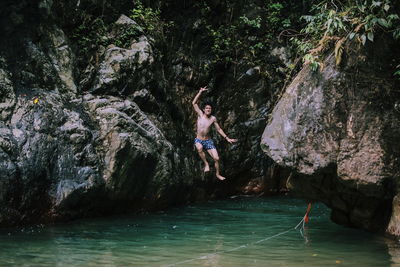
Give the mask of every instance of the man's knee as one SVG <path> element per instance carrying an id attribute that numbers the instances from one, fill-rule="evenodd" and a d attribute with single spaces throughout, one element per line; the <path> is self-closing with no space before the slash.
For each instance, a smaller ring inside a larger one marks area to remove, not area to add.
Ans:
<path id="1" fill-rule="evenodd" d="M 214 156 L 212 157 L 214 161 L 219 161 L 219 156 Z"/>
<path id="2" fill-rule="evenodd" d="M 202 153 L 203 151 L 203 147 L 201 146 L 196 146 L 196 148 L 198 152 L 198 153 Z"/>

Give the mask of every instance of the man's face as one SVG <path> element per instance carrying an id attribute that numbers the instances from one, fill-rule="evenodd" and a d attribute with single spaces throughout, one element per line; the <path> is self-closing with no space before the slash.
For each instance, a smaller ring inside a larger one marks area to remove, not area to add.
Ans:
<path id="1" fill-rule="evenodd" d="M 206 116 L 210 116 L 212 111 L 212 107 L 210 105 L 206 105 L 204 108 L 204 113 Z"/>

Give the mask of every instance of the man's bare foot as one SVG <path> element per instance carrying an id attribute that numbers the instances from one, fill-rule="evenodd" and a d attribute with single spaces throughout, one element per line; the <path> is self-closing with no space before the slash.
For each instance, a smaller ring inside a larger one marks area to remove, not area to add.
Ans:
<path id="1" fill-rule="evenodd" d="M 209 165 L 205 165 L 204 172 L 209 172 L 210 170 L 210 169 Z"/>
<path id="2" fill-rule="evenodd" d="M 226 178 L 218 174 L 216 174 L 216 177 L 220 180 L 225 180 Z"/>

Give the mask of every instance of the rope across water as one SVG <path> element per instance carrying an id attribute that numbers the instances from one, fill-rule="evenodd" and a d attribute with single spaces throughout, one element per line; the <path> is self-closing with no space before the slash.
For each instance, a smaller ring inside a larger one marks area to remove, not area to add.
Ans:
<path id="1" fill-rule="evenodd" d="M 308 220 L 308 215 L 310 211 L 311 205 L 312 204 L 309 204 L 306 213 L 300 222 L 294 227 L 290 228 L 287 230 L 279 233 L 254 242 L 242 245 L 231 249 L 218 251 L 194 258 L 175 263 L 162 266 L 169 267 L 180 265 L 198 260 L 204 260 L 216 255 L 221 254 L 227 253 L 239 250 L 247 247 L 253 245 L 261 243 L 282 235 L 283 235 L 293 230 L 295 230 L 299 229 L 302 236 L 304 236 L 303 233 L 304 227 L 306 222 L 307 224 Z"/>

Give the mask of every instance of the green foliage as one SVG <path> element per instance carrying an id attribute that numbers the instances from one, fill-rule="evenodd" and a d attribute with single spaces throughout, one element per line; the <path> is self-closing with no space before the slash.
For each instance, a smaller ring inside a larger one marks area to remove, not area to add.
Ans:
<path id="1" fill-rule="evenodd" d="M 173 21 L 166 21 L 161 18 L 161 13 L 160 9 L 156 8 L 147 7 L 143 5 L 143 4 L 140 0 L 136 0 L 134 4 L 135 6 L 131 13 L 130 17 L 140 26 L 142 30 L 146 35 L 161 39 L 165 39 L 165 34 L 169 32 L 174 25 Z"/>
<path id="2" fill-rule="evenodd" d="M 149 34 L 153 34 L 154 32 L 158 30 L 161 23 L 160 14 L 160 10 L 158 9 L 153 9 L 149 7 L 145 7 L 142 3 L 142 2 L 138 0 L 136 1 L 135 2 L 135 7 L 131 12 L 131 13 L 130 17 L 141 26 L 142 26 L 144 31 Z"/>
<path id="3" fill-rule="evenodd" d="M 108 25 L 104 22 L 102 18 L 98 17 L 95 18 L 91 16 L 83 16 L 82 21 L 71 33 L 70 37 L 73 42 L 77 45 L 78 61 L 78 65 L 82 67 L 86 66 L 88 60 L 93 53 L 95 53 L 100 45 L 107 46 L 109 41 L 105 36 L 109 29 Z"/>
<path id="4" fill-rule="evenodd" d="M 335 49 L 336 63 L 340 64 L 343 51 L 343 43 L 348 40 L 354 40 L 364 46 L 367 42 L 373 42 L 377 32 L 382 31 L 390 33 L 396 39 L 400 39 L 400 18 L 396 13 L 394 0 L 383 0 L 379 1 L 371 0 L 351 0 L 347 1 L 331 0 L 324 0 L 312 6 L 313 15 L 302 16 L 302 19 L 307 23 L 301 32 L 305 38 L 293 37 L 292 40 L 297 49 L 301 53 L 306 55 L 303 58 L 304 62 L 311 64 L 313 69 L 317 66 L 322 64 L 317 57 L 333 42 L 335 42 Z"/>
<path id="5" fill-rule="evenodd" d="M 262 17 L 258 16 L 254 19 L 250 19 L 244 15 L 243 14 L 240 18 L 239 16 L 239 21 L 241 24 L 246 26 L 252 28 L 260 29 L 261 27 L 261 18 Z"/>
<path id="6" fill-rule="evenodd" d="M 226 0 L 223 11 L 219 10 L 218 20 L 212 19 L 216 17 L 212 8 L 208 5 L 207 1 L 200 0 L 195 4 L 199 10 L 202 17 L 199 25 L 205 29 L 209 41 L 211 39 L 211 51 L 213 55 L 213 59 L 212 64 L 221 63 L 225 64 L 230 63 L 237 64 L 239 60 L 244 60 L 260 65 L 267 53 L 267 47 L 272 41 L 276 41 L 276 36 L 281 30 L 291 26 L 291 19 L 284 14 L 285 6 L 285 1 L 273 0 L 254 1 L 250 3 L 230 0 Z"/>
<path id="7" fill-rule="evenodd" d="M 107 26 L 101 18 L 92 19 L 88 17 L 83 20 L 83 21 L 72 33 L 71 38 L 77 42 L 79 48 L 81 53 L 87 53 L 96 48 L 100 45 L 104 44 L 104 39 L 101 38 L 106 34 L 108 30 Z"/>
<path id="8" fill-rule="evenodd" d="M 116 46 L 121 47 L 127 48 L 132 42 L 132 40 L 135 40 L 143 34 L 142 30 L 139 26 L 135 25 L 124 25 L 118 29 L 117 34 L 116 33 L 117 38 L 114 39 L 113 42 Z"/>
<path id="9" fill-rule="evenodd" d="M 91 57 L 93 59 L 100 46 L 106 47 L 111 44 L 113 44 L 119 47 L 128 48 L 133 40 L 137 40 L 140 36 L 145 35 L 155 38 L 163 38 L 164 36 L 165 30 L 172 26 L 172 22 L 163 22 L 160 17 L 160 10 L 144 6 L 141 1 L 135 1 L 130 16 L 136 23 L 131 25 L 116 25 L 109 21 L 107 23 L 104 16 L 91 15 L 83 11 L 78 14 L 79 19 L 69 36 L 76 45 L 77 46 L 78 60 L 78 64 L 84 68 Z"/>
<path id="10" fill-rule="evenodd" d="M 277 29 L 281 28 L 281 26 L 288 27 L 290 26 L 290 19 L 282 17 L 282 12 L 284 8 L 283 4 L 278 2 L 278 3 L 267 1 L 265 1 L 265 10 L 268 17 L 268 26 Z"/>
<path id="11" fill-rule="evenodd" d="M 115 38 L 109 38 L 109 34 L 112 28 L 112 24 L 106 24 L 102 17 L 85 16 L 81 24 L 72 31 L 71 38 L 77 45 L 78 59 L 78 64 L 85 65 L 91 56 L 97 52 L 100 46 L 106 47 L 111 44 L 113 44 L 117 46 L 126 48 L 131 44 L 132 40 L 136 39 L 143 34 L 141 28 L 137 25 L 125 25 L 118 27 L 114 27 L 113 31 L 114 31 Z"/>

